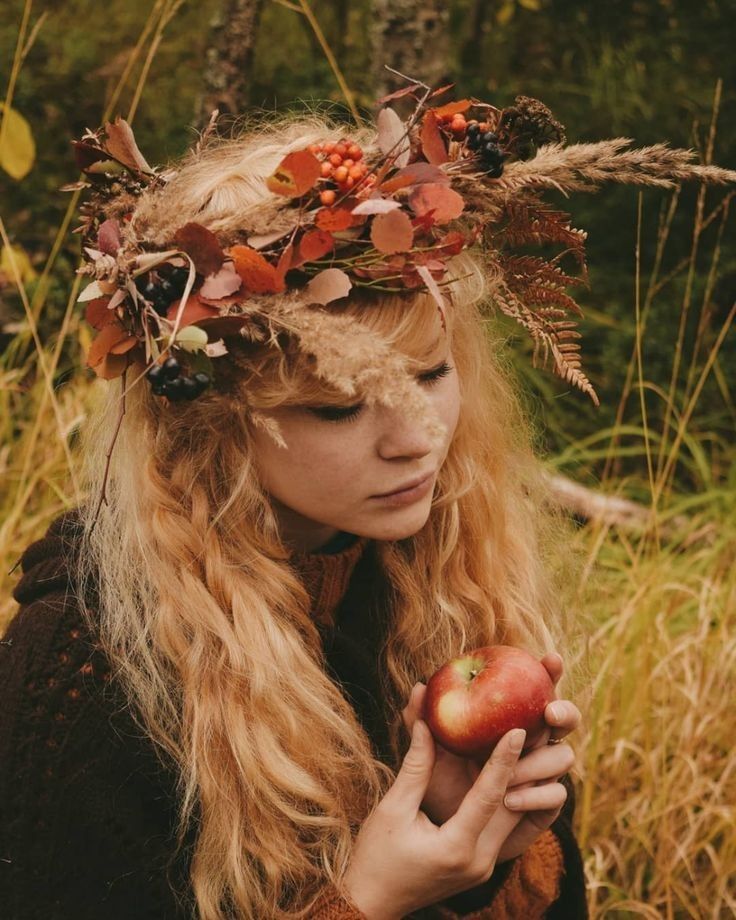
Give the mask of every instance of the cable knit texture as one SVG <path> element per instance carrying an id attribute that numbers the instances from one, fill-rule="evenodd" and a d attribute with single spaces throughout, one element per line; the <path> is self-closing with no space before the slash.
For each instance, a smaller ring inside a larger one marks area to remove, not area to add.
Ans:
<path id="1" fill-rule="evenodd" d="M 188 872 L 197 828 L 193 826 L 181 852 L 175 853 L 176 774 L 134 723 L 105 656 L 86 628 L 67 568 L 67 554 L 73 554 L 81 530 L 73 509 L 54 520 L 44 537 L 28 546 L 21 559 L 22 575 L 12 594 L 20 606 L 0 644 L 0 895 L 2 917 L 11 920 L 131 920 L 190 920 L 197 917 Z M 315 553 L 294 552 L 291 559 L 311 597 L 313 615 L 322 636 L 327 670 L 352 704 L 371 741 L 375 756 L 390 764 L 386 713 L 381 698 L 376 664 L 383 630 L 381 580 L 374 541 L 342 532 Z M 587 916 L 581 858 L 570 826 L 575 797 L 571 793 L 560 817 L 523 855 L 498 866 L 488 882 L 409 915 L 412 920 L 489 920 L 547 918 L 551 920 L 584 920 Z M 312 915 L 317 920 L 365 920 L 363 913 L 328 882 Z M 84 598 L 91 610 L 95 598 Z"/>

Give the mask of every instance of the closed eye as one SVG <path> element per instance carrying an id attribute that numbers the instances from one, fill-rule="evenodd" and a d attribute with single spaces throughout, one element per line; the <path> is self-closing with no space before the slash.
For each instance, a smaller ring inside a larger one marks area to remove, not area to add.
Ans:
<path id="1" fill-rule="evenodd" d="M 350 407 L 327 406 L 321 407 L 308 407 L 310 412 L 323 420 L 338 423 L 354 419 L 360 412 L 364 404 L 360 403 Z M 432 385 L 448 374 L 453 370 L 453 366 L 446 361 L 434 369 L 418 376 L 420 382 Z"/>

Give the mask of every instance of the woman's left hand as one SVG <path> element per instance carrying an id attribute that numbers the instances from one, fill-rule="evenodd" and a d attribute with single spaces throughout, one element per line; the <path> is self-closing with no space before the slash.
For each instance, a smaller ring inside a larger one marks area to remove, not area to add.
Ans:
<path id="1" fill-rule="evenodd" d="M 524 816 L 504 844 L 499 855 L 499 862 L 513 858 L 523 852 L 558 816 L 567 796 L 566 788 L 556 781 L 569 770 L 574 762 L 574 753 L 567 743 L 548 745 L 550 739 L 562 739 L 578 727 L 581 717 L 578 707 L 570 701 L 557 699 L 545 708 L 546 729 L 541 737 L 518 761 L 512 790 L 520 796 L 519 804 L 504 803 L 512 812 L 524 811 Z M 461 758 L 444 748 L 435 740 L 436 758 L 433 772 L 421 809 L 439 826 L 453 816 L 483 767 L 485 760 Z M 402 712 L 403 723 L 409 732 L 422 711 L 426 686 L 420 682 L 414 687 L 408 704 Z M 563 661 L 557 653 L 549 653 L 541 659 L 556 687 L 563 673 Z"/>

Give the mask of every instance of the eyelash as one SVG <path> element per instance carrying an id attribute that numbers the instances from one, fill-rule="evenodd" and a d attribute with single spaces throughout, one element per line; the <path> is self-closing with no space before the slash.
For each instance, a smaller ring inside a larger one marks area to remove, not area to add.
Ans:
<path id="1" fill-rule="evenodd" d="M 322 419 L 336 424 L 354 419 L 359 413 L 362 408 L 362 404 L 347 410 L 335 407 L 310 408 L 310 411 Z M 433 385 L 453 370 L 453 366 L 446 361 L 436 369 L 428 373 L 421 378 L 423 382 Z M 342 412 L 343 414 L 336 418 L 331 418 L 323 413 Z"/>

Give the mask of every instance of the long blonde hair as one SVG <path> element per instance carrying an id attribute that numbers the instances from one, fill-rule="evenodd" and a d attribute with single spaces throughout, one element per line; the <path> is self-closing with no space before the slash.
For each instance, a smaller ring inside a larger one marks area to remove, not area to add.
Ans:
<path id="1" fill-rule="evenodd" d="M 107 384 L 84 434 L 83 455 L 90 501 L 82 507 L 85 536 L 78 571 L 81 589 L 96 577 L 100 604 L 89 616 L 136 719 L 177 770 L 180 843 L 195 817 L 198 822 L 190 875 L 196 907 L 203 920 L 234 916 L 252 918 L 306 917 L 325 879 L 340 886 L 356 831 L 391 784 L 409 741 L 402 733 L 400 713 L 416 680 L 425 680 L 449 658 L 480 645 L 508 642 L 541 654 L 559 641 L 559 609 L 546 557 L 562 526 L 549 508 L 526 421 L 513 386 L 496 353 L 501 349 L 481 309 L 488 292 L 482 264 L 466 254 L 452 264 L 457 280 L 447 321 L 463 400 L 459 422 L 438 480 L 427 524 L 407 539 L 375 544 L 382 578 L 387 588 L 389 628 L 378 663 L 389 720 L 392 758 L 388 764 L 374 756 L 369 738 L 339 686 L 327 675 L 319 632 L 310 618 L 310 600 L 280 538 L 277 519 L 257 476 L 251 450 L 253 421 L 242 400 L 212 390 L 193 402 L 163 407 L 143 380 L 128 393 L 122 427 L 110 461 L 105 505 L 93 529 L 92 522 L 118 413 L 119 387 Z M 176 178 L 153 202 L 143 197 L 133 218 L 158 241 L 187 220 L 196 220 L 225 235 L 241 224 L 270 226 L 279 219 L 263 181 L 285 152 L 342 132 L 319 117 L 307 117 L 257 129 L 208 145 L 184 161 Z M 369 310 L 358 295 L 341 308 L 414 358 L 426 352 L 428 321 L 436 307 L 427 295 L 374 297 Z M 320 386 L 300 352 L 263 346 L 250 352 L 252 374 L 240 368 L 240 387 L 250 406 L 271 406 Z M 365 144 L 373 142 L 366 134 L 351 133 Z"/>

